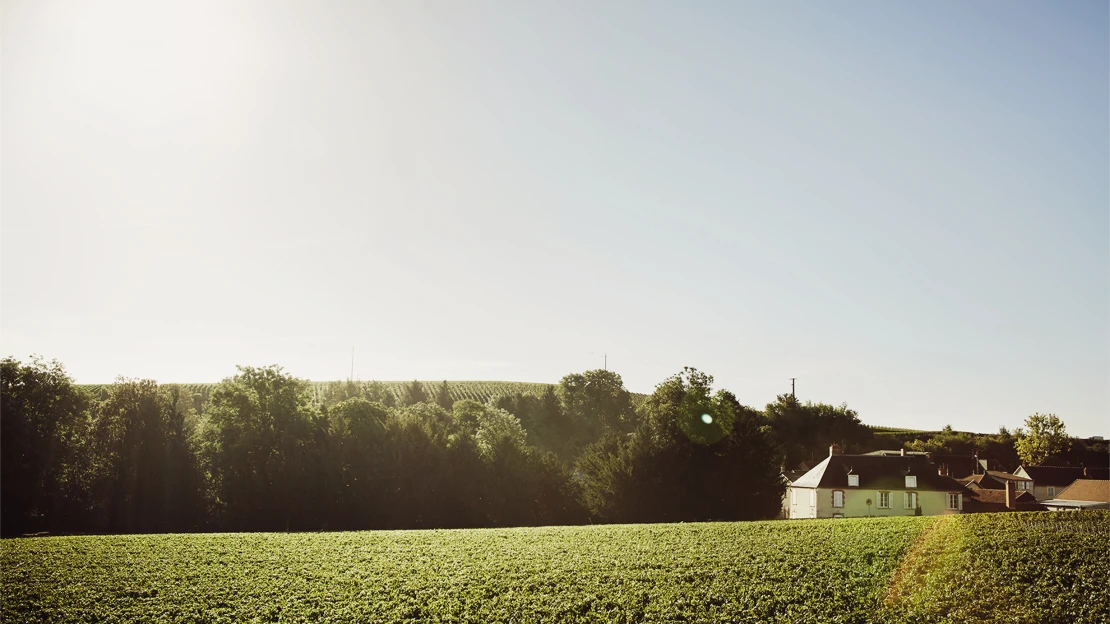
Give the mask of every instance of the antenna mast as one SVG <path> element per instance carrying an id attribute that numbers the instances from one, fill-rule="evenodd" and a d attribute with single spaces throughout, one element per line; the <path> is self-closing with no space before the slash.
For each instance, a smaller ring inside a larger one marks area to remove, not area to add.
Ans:
<path id="1" fill-rule="evenodd" d="M 791 382 L 791 392 L 792 398 L 796 398 L 795 391 L 795 382 L 796 378 L 790 378 Z"/>

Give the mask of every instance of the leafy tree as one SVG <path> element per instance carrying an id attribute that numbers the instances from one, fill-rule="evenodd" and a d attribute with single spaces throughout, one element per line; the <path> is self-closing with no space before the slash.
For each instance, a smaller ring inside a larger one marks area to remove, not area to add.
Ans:
<path id="1" fill-rule="evenodd" d="M 401 403 L 404 406 L 411 406 L 420 403 L 427 402 L 429 398 L 420 381 L 415 380 L 405 387 Z"/>
<path id="2" fill-rule="evenodd" d="M 474 437 L 480 452 L 484 457 L 491 458 L 511 452 L 523 451 L 526 445 L 526 434 L 520 423 L 519 419 L 503 409 L 486 407 L 480 418 Z"/>
<path id="3" fill-rule="evenodd" d="M 836 443 L 846 450 L 863 444 L 871 435 L 870 430 L 861 423 L 856 412 L 845 405 L 836 406 L 820 403 L 800 402 L 792 395 L 785 394 L 777 397 L 776 401 L 767 405 L 764 413 L 787 466 L 793 466 L 802 461 L 815 459 L 827 455 L 829 444 Z"/>
<path id="4" fill-rule="evenodd" d="M 308 383 L 283 373 L 281 367 L 271 366 L 263 368 L 239 367 L 239 374 L 225 380 L 213 390 L 203 422 L 201 458 L 210 475 L 215 504 L 228 528 L 266 529 L 315 528 L 315 488 L 310 469 L 316 463 L 315 430 L 324 424 L 312 406 Z"/>
<path id="5" fill-rule="evenodd" d="M 396 397 L 389 387 L 381 382 L 373 381 L 368 383 L 364 384 L 362 397 L 369 401 L 380 403 L 386 407 L 396 407 L 397 401 Z"/>
<path id="6" fill-rule="evenodd" d="M 109 390 L 107 399 L 97 404 L 88 430 L 85 479 L 90 497 L 90 522 L 97 528 L 114 532 L 144 532 L 179 531 L 195 529 L 203 520 L 202 479 L 197 467 L 191 441 L 193 421 L 193 398 L 174 386 L 161 388 L 152 380 L 133 381 L 120 379 Z"/>
<path id="7" fill-rule="evenodd" d="M 559 383 L 559 394 L 566 414 L 572 422 L 577 444 L 587 444 L 597 439 L 607 430 L 622 432 L 631 431 L 634 425 L 634 414 L 630 394 L 625 387 L 619 374 L 605 370 L 589 370 L 584 373 L 566 375 Z"/>
<path id="8" fill-rule="evenodd" d="M 1039 465 L 1050 456 L 1062 454 L 1069 451 L 1071 443 L 1063 421 L 1053 414 L 1046 414 L 1034 413 L 1025 419 L 1025 427 L 1018 430 L 1015 443 L 1015 449 L 1021 462 L 1026 465 Z"/>
<path id="9" fill-rule="evenodd" d="M 341 528 L 357 529 L 379 526 L 378 508 L 382 501 L 383 474 L 391 468 L 383 463 L 386 441 L 386 430 L 390 414 L 389 409 L 379 403 L 373 403 L 361 397 L 353 397 L 329 409 L 330 448 L 336 465 L 332 483 L 336 489 L 333 522 Z"/>
<path id="10" fill-rule="evenodd" d="M 64 491 L 67 463 L 77 459 L 71 452 L 83 427 L 88 399 L 73 383 L 61 364 L 56 361 L 48 363 L 37 357 L 25 365 L 9 356 L 0 362 L 0 529 L 4 535 L 17 535 L 29 530 L 49 527 L 32 523 L 33 518 L 41 516 L 50 522 Z"/>
<path id="11" fill-rule="evenodd" d="M 450 388 L 448 383 L 445 379 L 436 389 L 434 402 L 445 410 L 449 411 L 452 409 L 454 402 L 451 397 Z"/>
<path id="12" fill-rule="evenodd" d="M 712 377 L 692 368 L 687 368 L 661 383 L 640 409 L 640 425 L 629 435 L 612 430 L 585 451 L 576 465 L 582 476 L 583 499 L 592 512 L 613 522 L 661 522 L 687 520 L 731 520 L 770 517 L 778 512 L 783 488 L 778 476 L 776 450 L 758 412 L 740 405 L 729 391 L 711 391 Z"/>

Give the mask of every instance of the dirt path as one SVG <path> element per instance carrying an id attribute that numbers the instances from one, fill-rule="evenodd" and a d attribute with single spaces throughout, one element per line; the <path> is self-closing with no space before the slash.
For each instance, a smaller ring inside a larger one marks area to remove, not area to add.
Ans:
<path id="1" fill-rule="evenodd" d="M 941 516 L 921 533 L 903 558 L 891 578 L 884 596 L 883 605 L 889 608 L 895 606 L 917 588 L 921 587 L 925 578 L 937 562 L 937 558 L 953 540 L 957 532 L 954 516 Z"/>

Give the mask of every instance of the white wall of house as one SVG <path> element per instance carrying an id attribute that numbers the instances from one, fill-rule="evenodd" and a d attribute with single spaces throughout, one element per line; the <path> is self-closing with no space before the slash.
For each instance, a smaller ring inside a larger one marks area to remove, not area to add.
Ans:
<path id="1" fill-rule="evenodd" d="M 871 490 L 856 488 L 833 489 L 829 488 L 797 488 L 792 486 L 788 491 L 789 518 L 810 518 L 857 517 L 911 516 L 916 515 L 916 507 L 920 505 L 923 515 L 941 515 L 961 513 L 963 501 L 963 492 L 949 492 L 904 490 Z M 884 491 L 887 495 L 888 506 L 880 507 Z M 949 494 L 956 495 L 955 499 L 950 500 Z M 955 508 L 950 508 L 950 503 L 954 503 Z"/>

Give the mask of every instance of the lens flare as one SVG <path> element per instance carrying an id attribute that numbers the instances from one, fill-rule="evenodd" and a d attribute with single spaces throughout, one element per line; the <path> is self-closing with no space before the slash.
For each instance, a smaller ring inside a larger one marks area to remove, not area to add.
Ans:
<path id="1" fill-rule="evenodd" d="M 702 422 L 706 424 L 710 424 L 713 422 L 713 418 L 711 415 L 707 414 L 702 414 L 701 418 Z"/>

